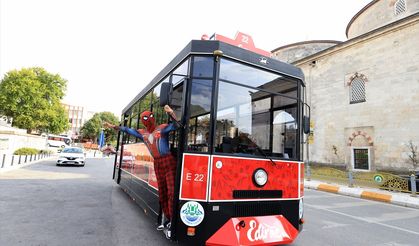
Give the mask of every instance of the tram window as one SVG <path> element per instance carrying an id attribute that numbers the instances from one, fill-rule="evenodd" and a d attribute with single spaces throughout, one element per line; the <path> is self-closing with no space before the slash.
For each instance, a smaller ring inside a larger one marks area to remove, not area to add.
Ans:
<path id="1" fill-rule="evenodd" d="M 155 119 L 156 125 L 161 125 L 159 124 L 167 123 L 167 117 L 165 111 L 164 113 L 164 108 L 160 106 L 159 102 L 160 98 L 160 93 L 161 83 L 153 90 L 152 105 L 153 111 Z"/>
<path id="2" fill-rule="evenodd" d="M 235 62 L 225 59 L 221 59 L 220 72 L 220 79 L 231 81 L 246 85 L 253 87 L 257 87 L 261 89 L 266 89 L 270 82 L 271 83 L 276 85 L 279 79 L 280 81 L 283 77 L 277 74 L 276 74 L 252 67 Z"/>
<path id="3" fill-rule="evenodd" d="M 271 99 L 266 97 L 268 94 L 263 92 L 223 82 L 220 82 L 219 89 L 215 148 L 215 152 L 234 153 L 238 153 L 250 155 L 262 155 L 269 152 L 270 116 L 270 109 Z"/>
<path id="4" fill-rule="evenodd" d="M 136 115 L 131 118 L 130 128 L 137 129 L 138 121 L 138 115 Z M 133 136 L 129 135 L 129 141 L 130 143 L 134 143 L 139 141 L 139 139 Z"/>
<path id="5" fill-rule="evenodd" d="M 193 68 L 193 76 L 196 77 L 213 77 L 214 59 L 213 57 L 204 57 L 196 56 L 192 59 L 194 59 Z"/>
<path id="6" fill-rule="evenodd" d="M 141 110 L 144 111 L 149 110 L 147 111 L 152 111 L 152 106 L 151 108 L 152 100 L 152 94 L 153 94 L 151 90 L 148 94 L 141 99 Z"/>
<path id="7" fill-rule="evenodd" d="M 287 78 L 283 77 L 283 78 L 275 80 L 275 82 L 273 83 L 269 83 L 263 86 L 263 90 L 264 89 L 274 92 L 280 93 L 283 95 L 289 96 L 290 97 L 297 98 L 297 87 L 298 85 L 296 81 L 292 81 Z"/>
<path id="8" fill-rule="evenodd" d="M 209 132 L 210 116 L 211 115 L 208 114 L 190 119 L 189 123 L 188 148 L 189 150 L 194 151 L 207 152 L 208 150 L 209 138 Z"/>
<path id="9" fill-rule="evenodd" d="M 172 80 L 172 84 L 175 86 L 179 83 L 188 75 L 189 61 L 190 60 L 187 60 L 181 64 L 173 73 Z"/>
<path id="10" fill-rule="evenodd" d="M 295 88 L 295 90 L 285 93 L 283 93 L 284 96 L 276 96 L 274 98 L 274 107 L 283 107 L 289 105 L 293 105 L 297 103 L 297 101 L 296 100 L 291 98 L 285 97 L 286 96 L 287 96 L 292 97 L 297 97 L 297 91 Z"/>
<path id="11" fill-rule="evenodd" d="M 273 125 L 273 153 L 283 153 L 284 157 L 294 158 L 296 156 L 296 152 L 295 146 L 297 143 L 297 136 L 296 113 L 297 112 L 296 108 L 288 108 L 290 109 L 280 110 L 274 111 L 273 118 L 274 116 Z"/>
<path id="12" fill-rule="evenodd" d="M 191 98 L 191 109 L 190 107 L 191 113 L 191 117 L 196 117 L 197 115 L 201 115 L 210 112 L 211 107 L 212 85 L 212 80 L 193 79 L 192 83 Z"/>
<path id="13" fill-rule="evenodd" d="M 181 111 L 183 100 L 182 101 L 183 95 L 183 84 L 180 84 L 174 88 L 172 95 L 171 105 L 170 105 L 174 112 L 178 120 L 181 120 Z"/>
<path id="14" fill-rule="evenodd" d="M 183 103 L 183 83 L 176 86 L 175 87 L 172 94 L 171 108 L 173 109 L 176 116 L 177 120 L 182 121 L 181 116 L 182 107 Z M 177 149 L 178 148 L 179 136 L 179 131 L 171 131 L 169 141 L 171 148 L 172 151 Z"/>
<path id="15" fill-rule="evenodd" d="M 136 119 L 138 119 L 138 115 L 136 115 L 132 114 L 129 118 L 128 125 L 128 127 L 136 129 L 135 128 L 137 123 Z M 136 138 L 134 136 L 130 135 L 128 135 L 127 138 L 127 143 L 134 143 L 136 142 Z"/>
<path id="16" fill-rule="evenodd" d="M 193 79 L 192 84 L 190 110 L 190 115 L 188 137 L 188 150 L 192 151 L 207 152 L 208 150 L 208 145 L 207 140 L 209 135 L 210 123 L 210 117 L 211 102 L 212 90 L 212 80 Z"/>
<path id="17" fill-rule="evenodd" d="M 137 102 L 133 107 L 132 109 L 131 120 L 129 127 L 134 129 L 138 129 L 139 123 L 140 106 L 140 102 Z M 139 139 L 132 136 L 129 136 L 131 142 L 139 142 Z"/>

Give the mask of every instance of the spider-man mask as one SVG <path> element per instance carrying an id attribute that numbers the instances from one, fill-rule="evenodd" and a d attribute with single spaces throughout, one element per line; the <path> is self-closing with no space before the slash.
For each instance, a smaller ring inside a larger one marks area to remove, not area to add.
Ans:
<path id="1" fill-rule="evenodd" d="M 141 113 L 140 117 L 142 122 L 147 129 L 148 132 L 153 132 L 155 128 L 155 119 L 153 113 L 149 111 L 145 111 Z"/>

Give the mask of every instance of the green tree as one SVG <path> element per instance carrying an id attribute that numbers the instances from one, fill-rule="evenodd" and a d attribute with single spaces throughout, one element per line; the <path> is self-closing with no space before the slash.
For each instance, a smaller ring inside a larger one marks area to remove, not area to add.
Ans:
<path id="1" fill-rule="evenodd" d="M 84 124 L 81 129 L 81 134 L 84 139 L 90 139 L 95 143 L 97 143 L 97 139 L 103 127 L 103 123 L 106 122 L 116 125 L 120 124 L 119 123 L 119 119 L 113 113 L 109 112 L 101 112 L 93 115 L 93 117 Z M 104 129 L 105 139 L 106 142 L 109 143 L 113 142 L 116 140 L 117 134 L 113 129 Z"/>
<path id="2" fill-rule="evenodd" d="M 65 131 L 69 128 L 67 116 L 63 107 L 61 101 L 65 94 L 67 84 L 66 80 L 60 77 L 60 75 L 48 73 L 44 68 L 37 67 L 31 68 L 24 68 L 20 70 L 14 70 L 7 72 L 0 84 L 0 114 L 7 116 L 13 117 L 13 126 L 26 129 L 30 132 L 34 130 L 53 133 L 57 134 Z"/>

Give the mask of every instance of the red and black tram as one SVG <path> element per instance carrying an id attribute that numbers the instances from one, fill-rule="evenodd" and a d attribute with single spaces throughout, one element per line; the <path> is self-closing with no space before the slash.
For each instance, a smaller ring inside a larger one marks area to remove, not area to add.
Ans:
<path id="1" fill-rule="evenodd" d="M 292 242 L 301 230 L 303 222 L 303 196 L 304 186 L 303 143 L 309 118 L 305 116 L 304 89 L 304 75 L 299 68 L 230 44 L 215 40 L 193 40 L 124 108 L 121 125 L 138 129 L 143 127 L 138 115 L 145 110 L 153 110 L 157 124 L 167 123 L 169 118 L 160 105 L 169 102 L 182 126 L 170 134 L 170 150 L 177 158 L 173 208 L 174 214 L 171 225 L 171 239 L 193 245 L 239 245 L 282 244 Z M 113 179 L 150 215 L 157 218 L 159 209 L 157 183 L 153 165 L 153 159 L 144 143 L 130 135 L 120 132 L 118 138 L 118 152 L 115 162 Z"/>

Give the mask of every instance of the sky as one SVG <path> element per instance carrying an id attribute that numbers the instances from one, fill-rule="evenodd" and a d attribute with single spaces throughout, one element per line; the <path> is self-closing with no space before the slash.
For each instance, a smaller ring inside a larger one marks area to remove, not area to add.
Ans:
<path id="1" fill-rule="evenodd" d="M 238 31 L 251 35 L 256 47 L 269 51 L 284 45 L 309 40 L 347 40 L 345 33 L 347 25 L 353 16 L 372 0 L 258 0 L 152 0 L 0 0 L 0 79 L 10 70 L 37 66 L 45 68 L 48 72 L 59 75 L 68 81 L 67 91 L 63 103 L 84 107 L 88 110 L 98 112 L 109 111 L 119 116 L 124 108 L 191 40 L 200 39 L 203 34 L 211 35 L 216 33 L 233 38 Z"/>

